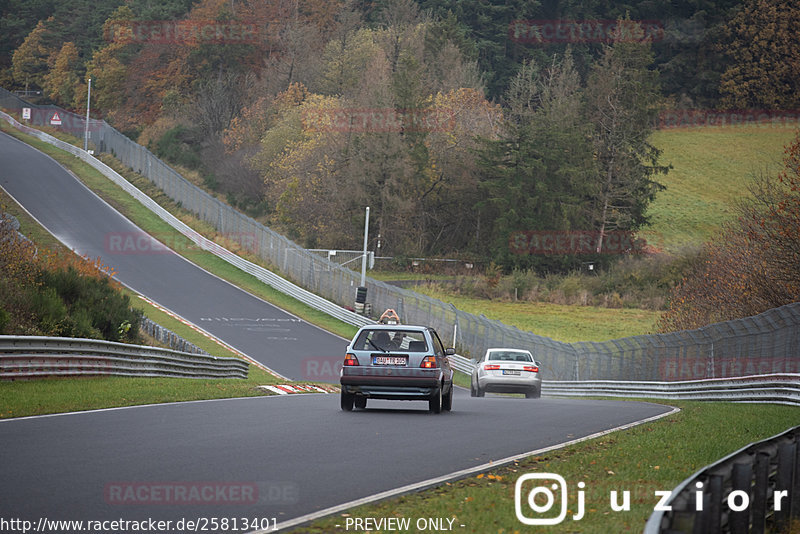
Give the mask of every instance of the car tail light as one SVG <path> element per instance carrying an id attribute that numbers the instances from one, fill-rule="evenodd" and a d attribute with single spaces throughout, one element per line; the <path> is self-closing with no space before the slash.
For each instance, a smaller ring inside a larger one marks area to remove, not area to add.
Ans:
<path id="1" fill-rule="evenodd" d="M 421 368 L 425 368 L 429 369 L 438 367 L 435 356 L 426 356 L 422 361 L 420 365 Z"/>
<path id="2" fill-rule="evenodd" d="M 484 367 L 485 370 L 499 370 L 501 366 L 498 364 L 486 364 Z"/>
<path id="3" fill-rule="evenodd" d="M 534 372 L 538 372 L 539 370 L 539 368 L 535 366 L 524 366 L 523 370 L 525 371 Z"/>
<path id="4" fill-rule="evenodd" d="M 358 366 L 359 362 L 354 354 L 347 353 L 345 358 L 344 361 L 343 365 L 346 366 Z"/>

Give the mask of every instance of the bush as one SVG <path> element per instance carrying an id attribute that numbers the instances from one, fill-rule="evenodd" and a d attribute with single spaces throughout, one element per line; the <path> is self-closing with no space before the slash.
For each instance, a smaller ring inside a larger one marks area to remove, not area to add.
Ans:
<path id="1" fill-rule="evenodd" d="M 63 307 L 58 320 L 51 328 L 52 334 L 69 337 L 88 337 L 115 341 L 138 340 L 138 328 L 140 321 L 140 315 L 131 309 L 129 297 L 121 293 L 111 285 L 109 278 L 104 276 L 97 278 L 82 275 L 74 267 L 70 266 L 65 269 L 53 271 L 44 271 L 41 276 L 41 280 L 47 294 L 48 302 L 57 299 Z M 120 333 L 120 325 L 127 322 L 133 326 L 126 332 Z M 54 303 L 49 311 L 46 317 L 51 318 L 56 308 Z"/>
<path id="2" fill-rule="evenodd" d="M 197 132 L 184 126 L 179 125 L 166 131 L 155 143 L 154 151 L 157 156 L 171 163 L 184 166 L 191 169 L 197 169 L 201 167 L 201 159 L 194 147 L 199 145 L 199 139 L 197 139 Z"/>
<path id="3" fill-rule="evenodd" d="M 117 284 L 112 281 L 113 271 L 104 266 L 99 258 L 92 263 L 69 252 L 59 254 L 46 250 L 37 250 L 33 244 L 19 237 L 9 217 L 0 216 L 0 304 L 0 333 L 14 335 L 40 335 L 95 338 L 116 341 L 138 342 L 141 315 L 132 309 L 129 297 L 120 292 Z"/>
<path id="4" fill-rule="evenodd" d="M 590 305 L 614 308 L 639 308 L 655 310 L 664 310 L 668 293 L 682 280 L 686 271 L 698 261 L 698 251 L 691 249 L 678 256 L 662 254 L 622 257 L 605 268 L 599 268 L 591 273 L 586 271 L 575 271 L 565 274 L 547 274 L 543 276 L 532 270 L 515 269 L 508 275 L 500 276 L 496 267 L 488 270 L 485 277 L 458 277 L 453 284 L 442 288 L 442 290 L 479 298 L 536 301 L 567 305 Z"/>

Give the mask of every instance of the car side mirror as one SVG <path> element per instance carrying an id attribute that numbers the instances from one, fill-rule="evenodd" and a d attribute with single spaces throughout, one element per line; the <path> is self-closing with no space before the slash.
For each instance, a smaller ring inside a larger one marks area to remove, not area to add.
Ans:
<path id="1" fill-rule="evenodd" d="M 453 348 L 446 348 L 445 351 L 446 356 L 455 355 L 455 349 Z"/>

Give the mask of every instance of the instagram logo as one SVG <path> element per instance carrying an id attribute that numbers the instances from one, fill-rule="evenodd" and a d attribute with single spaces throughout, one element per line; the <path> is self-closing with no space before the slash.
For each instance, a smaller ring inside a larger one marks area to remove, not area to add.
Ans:
<path id="1" fill-rule="evenodd" d="M 567 494 L 567 484 L 564 478 L 557 474 L 551 473 L 534 473 L 522 475 L 518 479 L 515 486 L 515 510 L 517 518 L 521 523 L 528 525 L 555 525 L 561 523 L 566 518 L 568 509 Z M 579 520 L 583 517 L 584 503 L 584 491 L 578 491 L 578 514 L 573 516 L 573 520 Z M 556 493 L 560 493 L 560 512 L 555 516 L 541 516 L 551 511 L 556 501 Z M 538 481 L 538 485 L 526 492 L 524 487 L 526 482 L 531 480 Z M 540 517 L 528 517 L 523 509 L 523 504 L 527 504 L 527 508 Z M 582 489 L 585 487 L 585 482 L 579 482 L 578 487 Z"/>

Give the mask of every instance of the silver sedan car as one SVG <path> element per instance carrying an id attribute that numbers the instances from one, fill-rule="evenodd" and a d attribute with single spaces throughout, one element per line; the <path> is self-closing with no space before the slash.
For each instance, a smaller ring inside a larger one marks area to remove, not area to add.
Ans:
<path id="1" fill-rule="evenodd" d="M 481 359 L 476 362 L 476 366 L 471 378 L 471 397 L 483 397 L 486 392 L 511 393 L 524 393 L 527 398 L 539 398 L 541 394 L 541 379 L 539 375 L 539 365 L 529 351 L 521 349 L 503 348 L 490 348 Z"/>
<path id="2" fill-rule="evenodd" d="M 447 357 L 454 354 L 453 348 L 445 348 L 434 329 L 424 326 L 390 325 L 367 325 L 360 329 L 346 350 L 346 354 L 340 374 L 342 410 L 350 411 L 354 408 L 365 409 L 368 399 L 417 400 L 427 400 L 431 412 L 438 413 L 452 410 L 453 388 L 453 372 Z"/>

